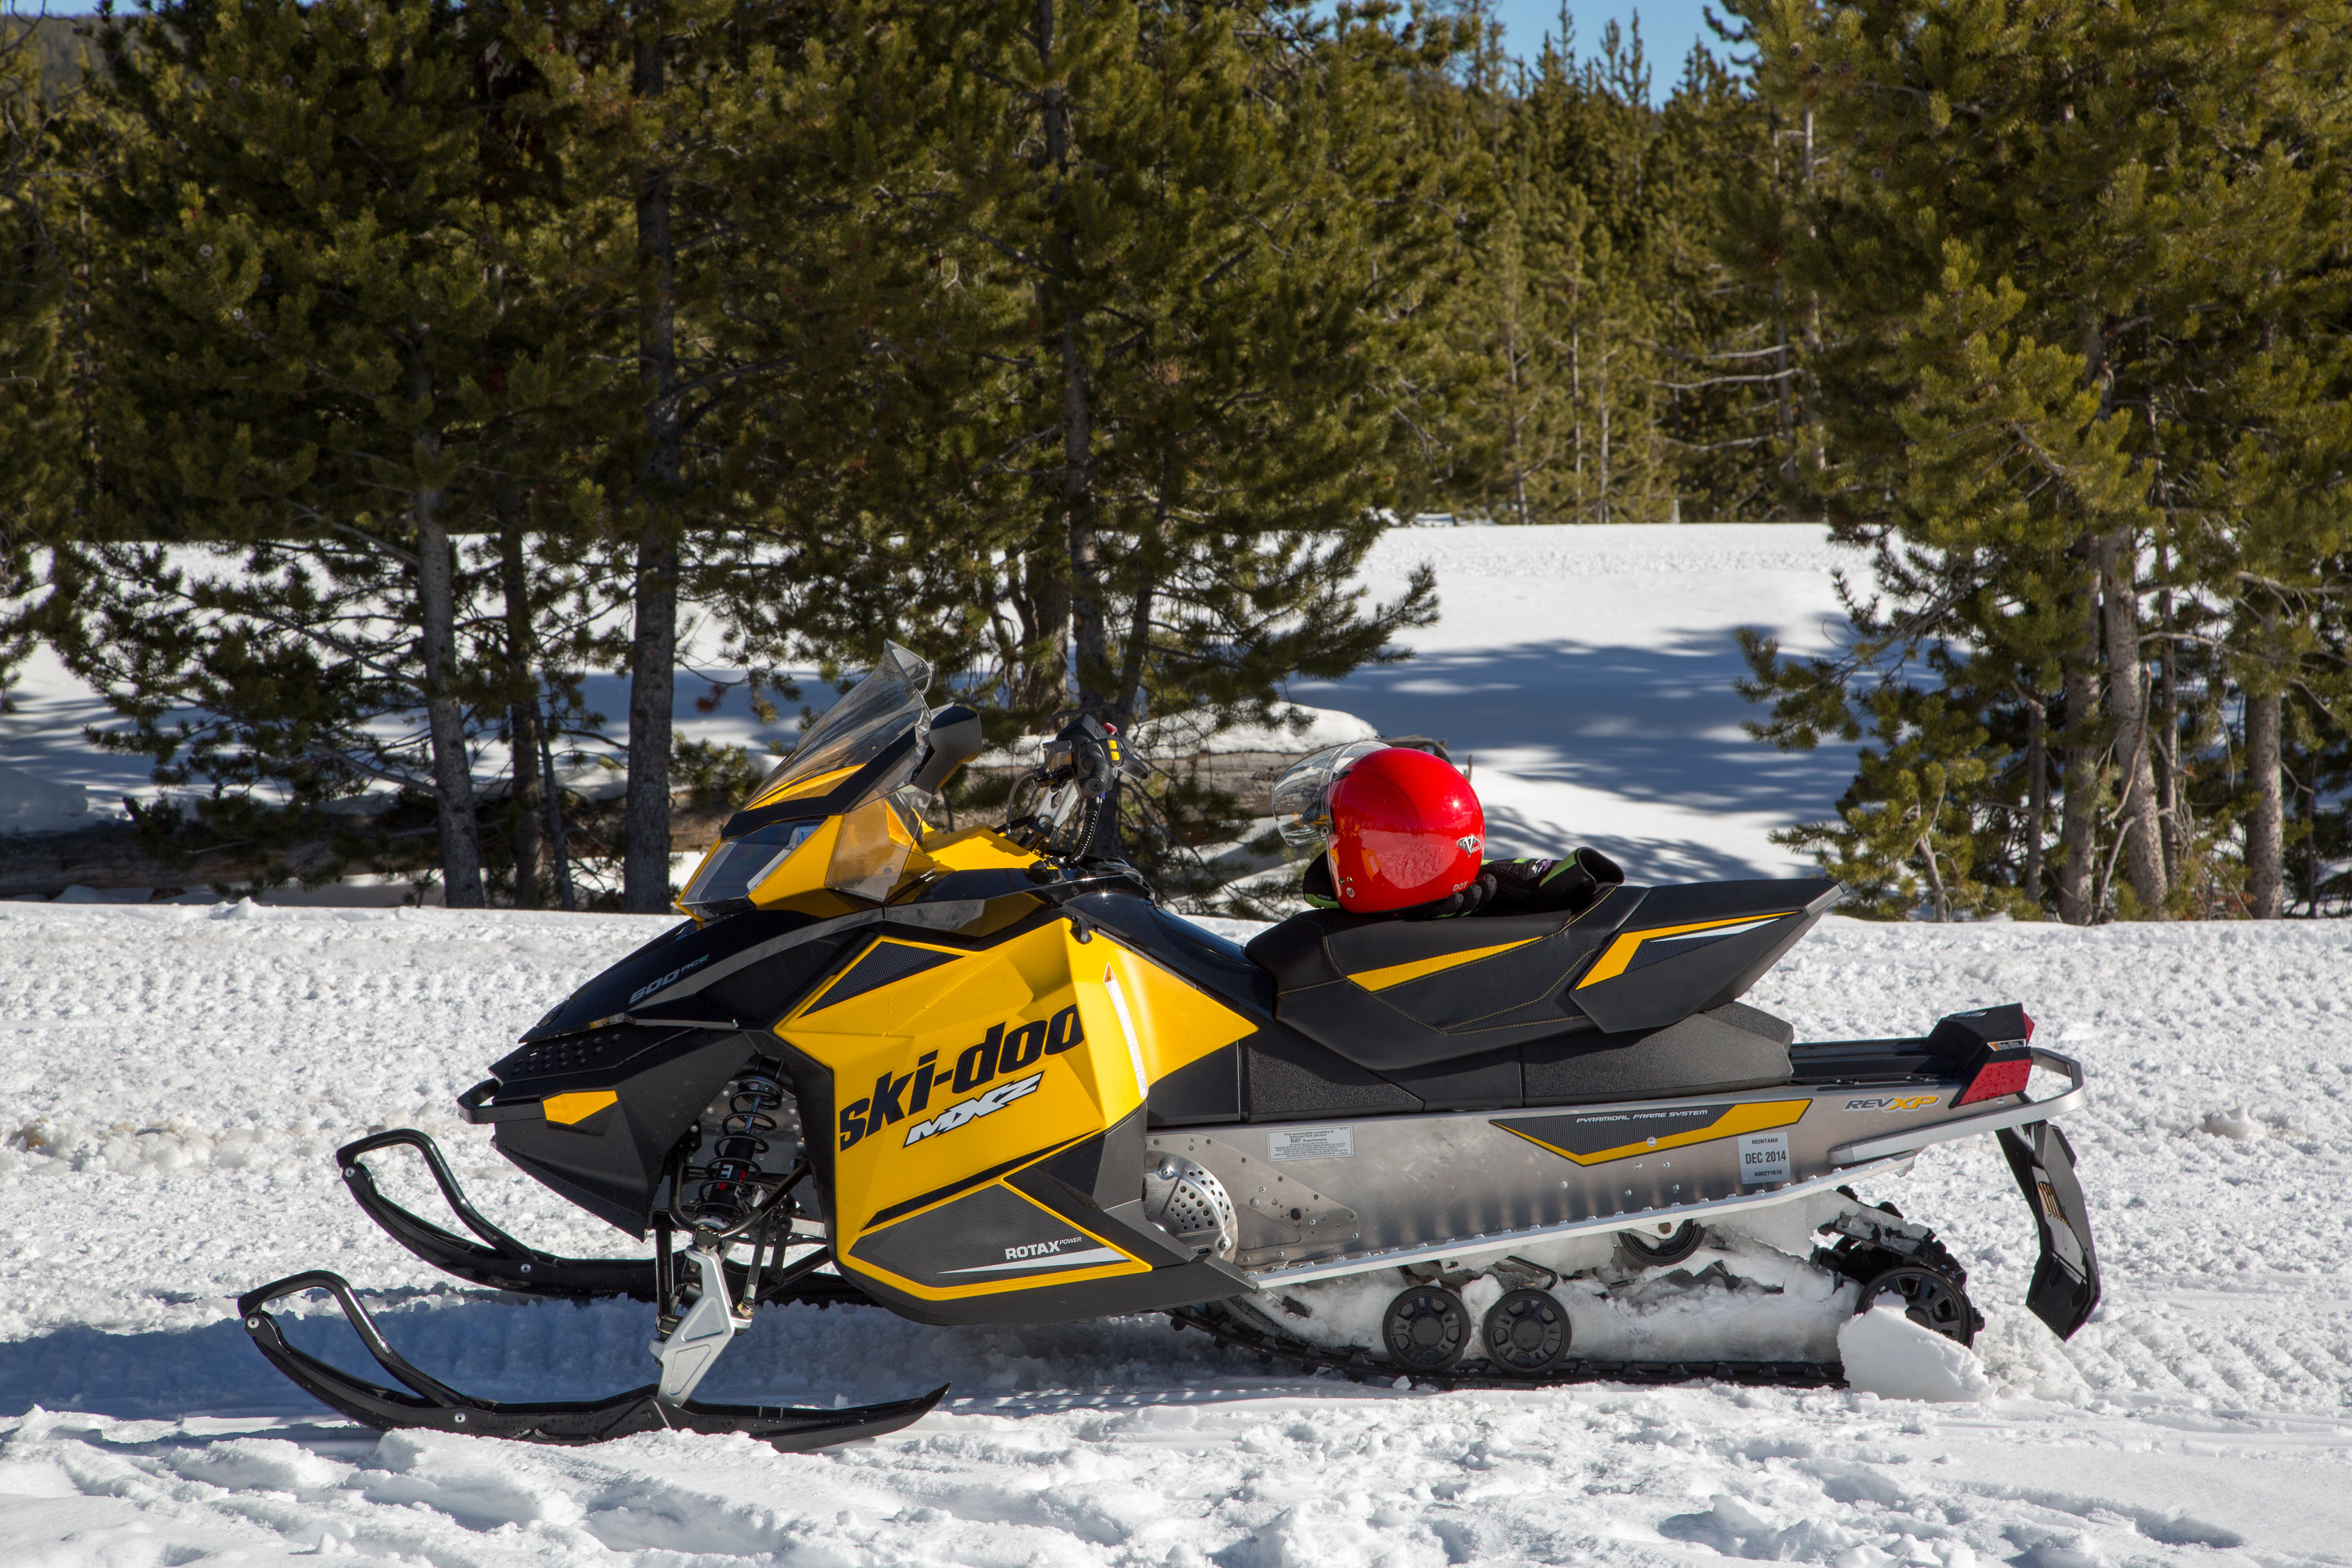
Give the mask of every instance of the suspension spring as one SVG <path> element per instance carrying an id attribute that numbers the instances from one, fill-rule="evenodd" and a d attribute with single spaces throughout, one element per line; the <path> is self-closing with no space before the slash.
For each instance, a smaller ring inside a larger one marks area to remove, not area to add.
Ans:
<path id="1" fill-rule="evenodd" d="M 711 1163 L 690 1169 L 688 1174 L 701 1183 L 685 1217 L 698 1232 L 720 1233 L 733 1230 L 749 1220 L 761 1197 L 759 1184 L 767 1175 L 760 1163 L 771 1147 L 762 1134 L 774 1132 L 779 1125 L 773 1114 L 786 1100 L 772 1064 L 761 1059 L 737 1077 L 728 1087 L 728 1110 L 712 1147 Z"/>

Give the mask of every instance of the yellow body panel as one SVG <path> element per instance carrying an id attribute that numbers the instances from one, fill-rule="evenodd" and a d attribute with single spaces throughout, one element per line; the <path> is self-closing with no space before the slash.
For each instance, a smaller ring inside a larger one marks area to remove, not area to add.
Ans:
<path id="1" fill-rule="evenodd" d="M 890 934 L 872 944 L 944 955 L 949 961 L 834 1002 L 856 963 L 777 1025 L 777 1035 L 834 1072 L 835 1125 L 805 1131 L 834 1144 L 834 1254 L 845 1270 L 879 1272 L 849 1254 L 865 1232 L 911 1216 L 1108 1129 L 1140 1107 L 1151 1081 L 1250 1033 L 1255 1026 L 1153 963 L 1098 933 L 1081 942 L 1070 922 L 1061 920 L 977 952 Z M 938 1289 L 887 1276 L 896 1289 L 935 1300 L 1142 1270 L 1149 1266 L 1134 1259 L 1036 1279 L 1003 1279 Z"/>
<path id="2" fill-rule="evenodd" d="M 1585 976 L 1577 983 L 1577 990 L 1622 974 L 1642 943 L 1649 940 L 1673 937 L 1721 928 L 1744 925 L 1759 925 L 1797 911 L 1777 911 L 1761 915 L 1750 915 L 1628 932 L 1619 935 Z"/>
<path id="3" fill-rule="evenodd" d="M 574 1092 L 551 1096 L 541 1102 L 542 1116 L 547 1121 L 563 1125 L 574 1125 L 617 1101 L 618 1094 L 609 1090 Z"/>
<path id="4" fill-rule="evenodd" d="M 919 847 L 942 870 L 963 870 L 1025 868 L 1037 863 L 1039 857 L 1017 845 L 993 828 L 981 826 L 943 834 L 927 835 Z"/>
<path id="5" fill-rule="evenodd" d="M 1812 1100 L 1805 1099 L 1733 1105 L 1714 1121 L 1704 1127 L 1582 1154 L 1571 1152 L 1549 1142 L 1508 1121 L 1499 1121 L 1495 1124 L 1581 1166 L 1591 1166 L 1636 1155 L 1709 1142 L 1726 1137 L 1789 1126 L 1798 1122 Z"/>
<path id="6" fill-rule="evenodd" d="M 1497 954 L 1541 939 L 1530 938 L 1351 973 L 1347 977 L 1364 989 L 1377 991 Z"/>
<path id="7" fill-rule="evenodd" d="M 842 832 L 844 818 L 837 816 L 826 818 L 807 839 L 769 874 L 748 890 L 755 908 L 775 908 L 796 895 L 822 891 Z"/>
<path id="8" fill-rule="evenodd" d="M 859 764 L 852 764 L 794 780 L 788 780 L 771 790 L 753 797 L 740 809 L 747 810 L 759 809 L 791 799 L 824 795 L 858 771 Z"/>

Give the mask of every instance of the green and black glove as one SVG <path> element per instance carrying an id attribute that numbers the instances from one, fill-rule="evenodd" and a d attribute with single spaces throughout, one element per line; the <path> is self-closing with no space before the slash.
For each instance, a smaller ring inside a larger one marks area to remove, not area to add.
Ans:
<path id="1" fill-rule="evenodd" d="M 1580 913 L 1596 902 L 1604 888 L 1623 883 L 1624 871 L 1605 855 L 1589 847 L 1581 847 L 1561 858 L 1528 858 L 1486 862 L 1484 875 L 1497 884 L 1487 912 L 1510 913 L 1564 911 Z"/>

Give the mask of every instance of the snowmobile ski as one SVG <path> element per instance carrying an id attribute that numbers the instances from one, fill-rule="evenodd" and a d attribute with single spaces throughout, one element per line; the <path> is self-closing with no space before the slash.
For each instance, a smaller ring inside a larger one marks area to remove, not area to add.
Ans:
<path id="1" fill-rule="evenodd" d="M 504 1158 L 578 1207 L 654 1247 L 651 1259 L 570 1258 L 526 1247 L 469 1204 L 431 1138 L 409 1129 L 356 1141 L 338 1156 L 354 1200 L 415 1255 L 470 1283 L 542 1296 L 627 1295 L 654 1304 L 659 1383 L 594 1406 L 488 1406 L 419 1383 L 378 1355 L 413 1395 L 362 1384 L 285 1347 L 256 1304 L 248 1326 L 288 1375 L 363 1419 L 418 1421 L 569 1439 L 682 1420 L 694 1386 L 761 1304 L 866 1301 L 929 1325 L 1015 1325 L 1161 1312 L 1244 1350 L 1354 1374 L 1533 1383 L 1597 1379 L 1831 1383 L 1838 1312 L 1895 1301 L 1912 1321 L 1965 1345 L 1980 1322 L 1957 1261 L 1926 1226 L 1854 1197 L 1854 1183 L 1893 1181 L 1939 1142 L 1997 1136 L 2042 1230 L 2029 1307 L 2063 1337 L 2096 1309 L 2099 1268 L 2070 1147 L 2052 1124 L 2087 1098 L 2081 1064 L 2032 1043 L 2033 1022 L 2014 1004 L 1948 1015 L 1921 1037 L 1815 1042 L 1741 999 L 1845 894 L 1827 878 L 1646 886 L 1592 879 L 1568 906 L 1412 921 L 1310 909 L 1235 944 L 1158 906 L 1111 828 L 1122 767 L 1116 737 L 1084 719 L 1050 739 L 998 827 L 935 828 L 936 791 L 982 744 L 976 714 L 926 706 L 923 664 L 895 647 L 732 816 L 677 900 L 687 917 L 551 1008 L 457 1104 Z M 415 1215 L 381 1192 L 365 1156 L 401 1144 L 418 1151 L 463 1230 Z M 1621 1313 L 1621 1285 L 1644 1313 L 1682 1291 L 1735 1290 L 1672 1331 Z M 711 1421 L 776 1425 L 818 1443 L 822 1413 L 728 1412 Z M 1379 1313 L 1381 1278 L 1408 1280 Z"/>
<path id="2" fill-rule="evenodd" d="M 415 1367 L 391 1347 L 345 1279 L 327 1270 L 312 1270 L 261 1287 L 239 1298 L 238 1307 L 247 1333 L 265 1358 L 308 1394 L 358 1422 L 381 1430 L 419 1428 L 559 1445 L 590 1444 L 656 1430 L 746 1435 L 786 1451 L 802 1451 L 898 1430 L 926 1415 L 948 1391 L 945 1385 L 913 1399 L 836 1409 L 708 1405 L 663 1399 L 656 1384 L 599 1400 L 525 1404 L 488 1401 L 466 1396 Z M 366 1381 L 289 1344 L 268 1305 L 313 1288 L 330 1291 L 375 1362 L 410 1392 L 404 1393 Z"/>

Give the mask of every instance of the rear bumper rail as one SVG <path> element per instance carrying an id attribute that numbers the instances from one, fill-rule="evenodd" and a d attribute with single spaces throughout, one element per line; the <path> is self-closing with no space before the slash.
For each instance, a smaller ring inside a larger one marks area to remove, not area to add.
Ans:
<path id="1" fill-rule="evenodd" d="M 560 1445 L 585 1445 L 650 1431 L 674 1430 L 748 1436 L 786 1451 L 803 1451 L 900 1429 L 928 1413 L 947 1392 L 945 1385 L 911 1399 L 835 1409 L 712 1405 L 663 1400 L 652 1384 L 599 1400 L 517 1404 L 472 1399 L 408 1363 L 388 1343 L 345 1279 L 327 1270 L 310 1270 L 260 1287 L 238 1299 L 243 1325 L 264 1357 L 306 1393 L 345 1415 L 376 1429 L 418 1428 Z M 330 1292 L 378 1365 L 408 1392 L 368 1382 L 289 1344 L 268 1306 L 313 1288 Z"/>
<path id="2" fill-rule="evenodd" d="M 1827 1157 L 1833 1166 L 1862 1164 L 1912 1152 L 1932 1145 L 2043 1121 L 2081 1110 L 2088 1100 L 2084 1070 L 2076 1059 L 2036 1047 L 2031 1053 L 2034 1064 L 2063 1073 L 2070 1079 L 2067 1090 L 2036 1102 L 2018 1098 L 2015 1104 L 1992 1103 L 1983 1111 L 1835 1145 Z"/>

